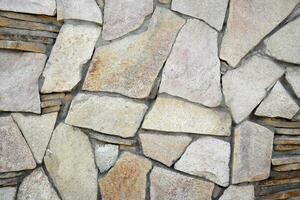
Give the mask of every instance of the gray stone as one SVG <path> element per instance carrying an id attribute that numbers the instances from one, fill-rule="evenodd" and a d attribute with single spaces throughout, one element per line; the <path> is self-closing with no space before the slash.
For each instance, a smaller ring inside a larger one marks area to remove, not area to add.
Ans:
<path id="1" fill-rule="evenodd" d="M 232 179 L 233 184 L 244 182 L 260 181 L 268 178 L 270 174 L 271 163 L 271 159 L 273 146 L 273 139 L 274 133 L 268 129 L 264 127 L 249 121 L 245 121 L 236 127 L 234 131 L 234 152 L 233 156 Z"/>
<path id="2" fill-rule="evenodd" d="M 156 7 L 148 28 L 145 32 L 136 35 L 132 35 L 98 48 L 96 50 L 83 86 L 83 90 L 94 91 L 102 91 L 118 93 L 135 98 L 148 98 L 154 83 L 172 47 L 173 43 L 180 28 L 184 24 L 185 20 L 172 12 L 164 8 Z"/>
<path id="3" fill-rule="evenodd" d="M 7 111 L 16 111 L 41 113 L 40 102 L 38 87 L 38 79 L 44 67 L 47 57 L 46 55 L 37 53 L 27 53 L 3 50 L 0 50 L 0 97 L 0 110 Z"/>
<path id="4" fill-rule="evenodd" d="M 96 0 L 97 3 L 99 7 L 103 9 L 104 5 L 104 1 L 102 0 Z"/>
<path id="5" fill-rule="evenodd" d="M 65 200 L 80 200 L 84 199 L 95 200 L 97 199 L 97 170 L 94 161 L 94 157 L 91 145 L 87 136 L 80 130 L 71 126 L 61 123 L 56 128 L 53 133 L 45 158 L 45 162 L 46 168 L 61 196 Z"/>
<path id="6" fill-rule="evenodd" d="M 169 97 L 159 96 L 156 100 L 152 108 L 145 118 L 142 128 L 151 130 L 155 130 L 171 132 L 182 132 L 199 134 L 216 135 L 229 136 L 231 127 L 231 118 L 229 113 L 220 110 L 207 108 L 200 105 L 196 105 L 176 98 Z"/>
<path id="7" fill-rule="evenodd" d="M 68 115 L 65 121 L 71 125 L 87 128 L 97 131 L 112 135 L 115 135 L 123 137 L 133 137 L 140 125 L 147 108 L 145 104 L 133 101 L 132 99 L 123 98 L 119 97 L 101 96 L 90 94 L 81 93 L 76 96 L 72 102 Z"/>
<path id="8" fill-rule="evenodd" d="M 286 79 L 291 86 L 294 92 L 299 99 L 300 97 L 300 68 L 287 68 Z"/>
<path id="9" fill-rule="evenodd" d="M 223 86 L 223 92 L 225 97 L 225 101 L 226 105 L 230 108 L 234 121 L 238 123 L 245 119 L 252 111 L 261 101 L 265 96 L 267 92 L 270 88 L 283 74 L 284 70 L 280 68 L 277 64 L 265 58 L 256 55 L 252 57 L 240 67 L 234 70 L 227 71 L 227 73 L 223 76 L 222 80 Z"/>
<path id="10" fill-rule="evenodd" d="M 22 133 L 25 138 L 27 143 L 30 148 L 37 163 L 42 163 L 45 152 L 53 131 L 57 116 L 57 113 L 53 113 L 42 115 L 34 115 L 15 113 L 11 115 L 15 121 L 22 132 Z"/>
<path id="11" fill-rule="evenodd" d="M 140 132 L 139 135 L 144 155 L 160 162 L 168 166 L 169 167 L 182 155 L 186 148 L 192 140 L 190 137 L 182 135 L 169 135 L 165 134 L 165 135 L 152 132 L 148 133 Z"/>
<path id="12" fill-rule="evenodd" d="M 35 168 L 36 164 L 29 148 L 26 143 L 26 142 L 17 126 L 10 115 L 6 117 L 0 117 L 0 136 L 1 140 L 0 145 L 0 173 L 14 171 L 18 171 Z"/>
<path id="13" fill-rule="evenodd" d="M 222 102 L 222 96 L 220 82 L 220 62 L 218 56 L 217 39 L 218 35 L 216 31 L 211 28 L 203 22 L 191 18 L 182 28 L 177 37 L 171 53 L 164 68 L 159 92 L 162 93 L 164 92 L 176 96 L 187 99 L 193 102 L 199 103 L 211 107 L 216 107 Z"/>
<path id="14" fill-rule="evenodd" d="M 276 128 L 275 131 L 277 134 L 288 135 L 300 135 L 300 129 L 294 129 L 280 128 Z"/>
<path id="15" fill-rule="evenodd" d="M 175 165 L 174 168 L 180 171 L 182 171 L 196 176 L 203 177 L 215 183 L 224 187 L 229 184 L 229 172 L 230 150 L 230 143 L 226 142 L 222 140 L 211 137 L 201 137 L 194 142 L 190 144 L 185 152 L 180 159 Z"/>
<path id="16" fill-rule="evenodd" d="M 219 200 L 253 200 L 255 199 L 254 192 L 254 186 L 252 185 L 240 185 L 242 186 L 234 185 L 230 185 L 224 192 L 222 196 L 221 196 Z"/>
<path id="17" fill-rule="evenodd" d="M 118 157 L 119 151 L 118 145 L 106 144 L 97 144 L 99 143 L 95 144 L 95 156 L 96 164 L 101 174 L 102 173 L 108 171 L 115 163 Z"/>
<path id="18" fill-rule="evenodd" d="M 281 165 L 292 164 L 296 163 L 300 163 L 300 155 L 286 155 L 288 156 L 273 157 L 272 160 L 272 165 L 276 165 L 274 166 Z"/>
<path id="19" fill-rule="evenodd" d="M 134 0 L 136 1 L 128 0 L 110 0 L 105 2 L 104 11 L 104 22 L 103 27 L 102 38 L 106 40 L 110 40 L 115 39 L 124 35 L 140 27 L 144 21 L 145 17 L 153 12 L 153 0 Z"/>
<path id="20" fill-rule="evenodd" d="M 201 19 L 205 21 L 212 26 L 218 30 L 222 30 L 223 23 L 225 16 L 228 4 L 228 0 L 213 0 L 215 1 L 207 0 L 173 0 L 172 3 L 172 10 L 174 10 L 187 15 Z"/>
<path id="21" fill-rule="evenodd" d="M 91 57 L 97 40 L 99 36 L 101 31 L 100 27 L 93 24 L 83 23 L 76 24 L 72 24 L 67 22 L 62 27 L 56 41 L 46 65 L 43 75 L 45 79 L 41 91 L 43 93 L 47 93 L 69 91 L 81 80 L 81 75 L 82 67 Z"/>
<path id="22" fill-rule="evenodd" d="M 47 176 L 42 168 L 39 168 L 34 171 L 28 176 L 23 179 L 18 191 L 18 200 L 60 200 L 56 192 L 49 181 Z"/>
<path id="23" fill-rule="evenodd" d="M 0 200 L 15 200 L 16 193 L 17 191 L 17 187 L 3 187 L 1 188 L 0 189 Z"/>
<path id="24" fill-rule="evenodd" d="M 266 0 L 263 1 L 259 0 L 244 1 L 236 0 L 231 0 L 229 7 L 229 15 L 226 28 L 222 42 L 220 54 L 220 58 L 227 61 L 231 66 L 235 67 L 244 56 L 252 49 L 270 32 L 282 21 L 290 14 L 299 1 L 297 0 L 282 1 Z"/>
<path id="25" fill-rule="evenodd" d="M 299 108 L 297 104 L 285 89 L 279 81 L 278 81 L 272 89 L 268 96 L 264 99 L 256 110 L 254 114 L 260 116 L 273 117 L 280 117 L 290 119 L 298 112 Z"/>
<path id="26" fill-rule="evenodd" d="M 154 167 L 151 172 L 150 177 L 150 184 L 151 182 L 150 191 L 150 195 L 152 200 L 211 200 L 212 193 L 214 188 L 214 184 L 213 183 L 197 179 L 182 175 L 178 173 L 158 167 Z"/>
<path id="27" fill-rule="evenodd" d="M 75 0 L 77 1 L 69 0 L 57 0 L 57 18 L 59 21 L 62 20 L 78 20 L 94 22 L 100 24 L 102 24 L 102 13 L 95 0 Z"/>

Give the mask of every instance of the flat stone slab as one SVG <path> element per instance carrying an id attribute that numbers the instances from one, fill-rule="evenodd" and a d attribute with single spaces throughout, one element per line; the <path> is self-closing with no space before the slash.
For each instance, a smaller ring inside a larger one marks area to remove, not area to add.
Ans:
<path id="1" fill-rule="evenodd" d="M 197 176 L 205 178 L 215 183 L 224 187 L 228 186 L 229 182 L 229 172 L 230 150 L 230 144 L 222 140 L 211 137 L 201 137 L 194 142 L 189 145 L 185 152 L 179 160 L 174 167 L 177 170 Z"/>
<path id="2" fill-rule="evenodd" d="M 300 129 L 294 129 L 280 128 L 276 128 L 275 131 L 277 134 L 288 135 L 300 135 Z"/>
<path id="3" fill-rule="evenodd" d="M 104 133 L 124 137 L 133 137 L 138 129 L 140 125 L 144 115 L 147 109 L 147 105 L 130 99 L 118 97 L 102 96 L 80 93 L 73 100 L 67 117 L 65 122 L 71 125 L 87 128 Z"/>
<path id="4" fill-rule="evenodd" d="M 84 199 L 95 200 L 97 199 L 97 171 L 91 145 L 87 136 L 80 130 L 62 123 L 60 123 L 54 131 L 45 157 L 45 164 L 50 176 L 63 199 L 70 200 L 80 200 Z"/>
<path id="5" fill-rule="evenodd" d="M 0 199 L 3 200 L 15 200 L 16 195 L 17 191 L 17 187 L 1 187 L 0 190 Z"/>
<path id="6" fill-rule="evenodd" d="M 222 30 L 223 23 L 225 16 L 228 4 L 228 0 L 214 0 L 216 1 L 204 0 L 199 1 L 197 0 L 173 0 L 172 3 L 171 9 L 190 16 L 203 20 L 218 30 Z"/>
<path id="7" fill-rule="evenodd" d="M 175 40 L 177 33 L 184 23 L 185 20 L 165 8 L 157 7 L 154 12 L 147 30 L 141 34 L 129 36 L 121 40 L 113 42 L 108 45 L 102 46 L 96 49 L 83 86 L 83 90 L 94 91 L 102 91 L 118 93 L 134 98 L 146 98 L 149 96 L 154 83 L 168 55 Z"/>
<path id="8" fill-rule="evenodd" d="M 286 76 L 285 74 L 286 79 L 291 86 L 294 92 L 299 99 L 300 97 L 300 68 L 298 67 L 295 67 L 291 68 L 287 68 Z"/>
<path id="9" fill-rule="evenodd" d="M 212 193 L 214 188 L 214 184 L 213 183 L 190 177 L 182 175 L 173 171 L 158 167 L 154 167 L 151 172 L 150 177 L 150 195 L 152 200 L 170 199 L 175 200 L 205 200 L 211 200 Z"/>
<path id="10" fill-rule="evenodd" d="M 221 200 L 255 200 L 255 196 L 254 187 L 253 185 L 244 185 L 238 186 L 234 185 L 230 185 L 224 192 L 222 196 L 218 199 Z"/>
<path id="11" fill-rule="evenodd" d="M 119 153 L 119 149 L 118 145 L 106 144 L 102 144 L 96 143 L 95 146 L 95 158 L 96 164 L 101 174 L 102 173 L 108 171 L 115 163 L 117 160 Z"/>
<path id="12" fill-rule="evenodd" d="M 111 0 L 106 2 L 105 1 L 104 14 L 104 22 L 103 27 L 102 38 L 106 40 L 112 40 L 120 37 L 138 28 L 143 24 L 145 17 L 153 12 L 153 0 L 134 0 L 136 1 L 128 0 Z"/>
<path id="13" fill-rule="evenodd" d="M 275 171 L 282 172 L 288 172 L 298 170 L 300 170 L 300 163 L 294 163 L 292 164 L 287 164 L 276 166 L 273 167 L 274 172 Z"/>
<path id="14" fill-rule="evenodd" d="M 153 106 L 150 111 L 146 116 L 144 122 L 142 126 L 143 129 L 156 130 L 170 132 L 180 132 L 200 134 L 214 135 L 229 136 L 231 127 L 231 118 L 229 113 L 219 110 L 207 108 L 200 105 L 193 104 L 176 98 L 169 97 L 159 96 L 156 100 Z"/>
<path id="15" fill-rule="evenodd" d="M 300 136 L 275 136 L 274 140 L 274 144 L 300 144 Z"/>
<path id="16" fill-rule="evenodd" d="M 217 43 L 218 33 L 203 22 L 190 18 L 180 31 L 177 37 L 174 45 L 163 70 L 161 83 L 159 91 L 161 93 L 166 93 L 186 99 L 190 101 L 202 104 L 211 107 L 216 107 L 221 103 L 222 99 L 220 80 L 220 62 L 218 56 L 218 50 Z"/>
<path id="17" fill-rule="evenodd" d="M 234 151 L 233 155 L 232 176 L 232 183 L 235 184 L 243 182 L 250 182 L 263 180 L 268 178 L 270 174 L 272 152 L 273 146 L 273 141 L 274 133 L 265 127 L 249 121 L 245 121 L 239 125 L 234 129 Z"/>
<path id="18" fill-rule="evenodd" d="M 0 86 L 0 110 L 5 111 L 14 111 L 39 113 L 41 113 L 39 92 L 38 85 L 38 80 L 41 73 L 44 67 L 47 57 L 46 55 L 37 53 L 27 53 L 12 51 L 4 50 L 0 50 Z"/>
<path id="19" fill-rule="evenodd" d="M 288 156 L 284 156 L 276 157 L 272 158 L 272 165 L 276 165 L 274 166 L 281 165 L 292 164 L 296 163 L 300 163 L 300 155 L 286 155 Z"/>
<path id="20" fill-rule="evenodd" d="M 41 89 L 41 93 L 47 93 L 58 92 L 71 91 L 74 86 L 81 80 L 81 75 L 82 67 L 91 57 L 93 53 L 96 42 L 100 34 L 101 30 L 99 26 L 92 24 L 80 22 L 74 24 L 66 22 L 62 27 L 54 45 L 44 71 L 43 74 L 44 79 L 45 79 Z"/>
<path id="21" fill-rule="evenodd" d="M 252 49 L 269 33 L 281 22 L 290 14 L 299 1 L 297 0 L 283 1 L 263 0 L 265 1 L 257 0 L 245 1 L 235 0 L 231 0 L 229 7 L 229 14 L 227 22 L 227 26 L 224 35 L 221 46 L 220 54 L 220 58 L 227 61 L 231 66 L 235 67 L 246 54 Z"/>
<path id="22" fill-rule="evenodd" d="M 279 66 L 275 63 L 265 58 L 256 55 L 248 59 L 243 65 L 238 68 L 234 70 L 227 71 L 222 79 L 223 87 L 223 92 L 225 97 L 225 101 L 226 105 L 230 108 L 234 121 L 238 123 L 245 119 L 252 111 L 262 100 L 265 97 L 267 92 L 274 83 L 284 74 L 284 70 Z"/>

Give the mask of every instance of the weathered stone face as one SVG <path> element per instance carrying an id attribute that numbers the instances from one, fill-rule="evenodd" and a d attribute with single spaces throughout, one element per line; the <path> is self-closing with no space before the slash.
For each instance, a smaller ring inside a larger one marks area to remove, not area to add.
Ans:
<path id="1" fill-rule="evenodd" d="M 115 163 L 117 160 L 119 152 L 119 148 L 117 145 L 105 144 L 95 144 L 95 158 L 96 164 L 101 174 L 102 173 L 108 171 Z"/>
<path id="2" fill-rule="evenodd" d="M 16 193 L 17 191 L 17 187 L 4 187 L 0 188 L 0 199 L 3 200 L 15 200 Z"/>
<path id="3" fill-rule="evenodd" d="M 254 194 L 254 186 L 252 185 L 246 185 L 240 186 L 230 185 L 224 192 L 222 196 L 221 195 L 220 200 L 232 200 L 236 199 L 243 200 L 253 200 L 255 199 Z"/>

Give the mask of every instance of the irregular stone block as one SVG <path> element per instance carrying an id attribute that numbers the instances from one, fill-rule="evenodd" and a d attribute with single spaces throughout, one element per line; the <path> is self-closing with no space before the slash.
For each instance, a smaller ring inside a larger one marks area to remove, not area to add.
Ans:
<path id="1" fill-rule="evenodd" d="M 287 68 L 286 79 L 291 86 L 297 97 L 300 98 L 300 68 Z M 299 50 L 298 52 L 300 52 Z"/>
<path id="2" fill-rule="evenodd" d="M 252 185 L 245 185 L 239 186 L 231 185 L 224 191 L 223 195 L 218 199 L 221 200 L 253 200 L 255 199 L 254 192 L 254 186 Z"/>
<path id="3" fill-rule="evenodd" d="M 101 174 L 102 173 L 108 171 L 115 163 L 116 162 L 118 157 L 119 151 L 118 145 L 106 144 L 97 144 L 99 143 L 95 144 L 95 156 L 96 164 Z"/>
<path id="4" fill-rule="evenodd" d="M 16 50 L 32 52 L 41 53 L 46 53 L 46 45 L 38 43 L 32 42 L 14 41 L 5 40 L 1 40 L 0 43 L 0 48 L 3 49 L 7 49 Z"/>
<path id="5" fill-rule="evenodd" d="M 4 188 L 0 188 L 0 200 L 15 200 L 17 189 L 17 187 L 2 187 Z"/>
<path id="6" fill-rule="evenodd" d="M 288 156 L 273 157 L 272 160 L 272 165 L 278 166 L 277 165 L 291 164 L 296 163 L 300 163 L 300 155 L 286 155 Z"/>

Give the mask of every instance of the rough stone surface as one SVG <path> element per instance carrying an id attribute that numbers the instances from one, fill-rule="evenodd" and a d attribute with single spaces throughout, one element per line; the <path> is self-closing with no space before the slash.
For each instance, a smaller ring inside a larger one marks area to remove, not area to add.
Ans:
<path id="1" fill-rule="evenodd" d="M 299 99 L 300 97 L 300 68 L 287 68 L 286 79 L 291 86 L 294 92 Z"/>
<path id="2" fill-rule="evenodd" d="M 264 41 L 266 46 L 266 52 L 277 59 L 292 63 L 300 64 L 300 58 L 299 54 L 300 50 L 300 28 L 299 30 L 300 24 L 300 18 L 290 22 L 280 29 L 275 33 Z"/>
<path id="3" fill-rule="evenodd" d="M 271 61 L 265 58 L 258 56 L 254 56 L 237 69 L 228 71 L 222 78 L 223 88 L 223 92 L 225 97 L 225 101 L 226 105 L 230 108 L 234 121 L 238 123 L 245 119 L 260 102 L 265 96 L 268 89 L 283 75 L 284 71 L 278 65 Z"/>
<path id="4" fill-rule="evenodd" d="M 180 159 L 175 165 L 175 169 L 194 175 L 205 178 L 216 183 L 216 184 L 226 187 L 229 183 L 229 172 L 230 150 L 230 144 L 224 141 L 210 137 L 202 137 L 197 140 L 190 145 Z"/>
<path id="5" fill-rule="evenodd" d="M 43 75 L 45 79 L 41 91 L 42 93 L 61 92 L 65 91 L 69 91 L 80 81 L 81 77 L 82 66 L 91 58 L 96 42 L 101 32 L 100 27 L 93 24 L 82 23 L 74 24 L 66 22 L 62 27 L 56 41 L 46 65 Z"/>
<path id="6" fill-rule="evenodd" d="M 35 53 L 27 53 L 11 51 L 4 50 L 0 50 L 0 92 L 0 110 L 5 111 L 16 111 L 29 112 L 40 113 L 40 101 L 38 89 L 38 79 L 43 70 L 44 66 L 47 56 L 43 54 Z"/>
<path id="7" fill-rule="evenodd" d="M 137 35 L 133 35 L 112 43 L 108 45 L 97 48 L 91 63 L 83 88 L 84 90 L 93 91 L 103 91 L 120 93 L 127 96 L 135 98 L 145 98 L 149 96 L 152 86 L 170 51 L 177 33 L 186 20 L 184 20 L 165 8 L 157 7 L 153 15 L 147 31 Z"/>
<path id="8" fill-rule="evenodd" d="M 46 45 L 44 44 L 33 42 L 14 41 L 5 40 L 1 40 L 0 43 L 0 48 L 3 49 L 7 49 L 23 51 L 33 52 L 40 53 L 46 53 Z"/>
<path id="9" fill-rule="evenodd" d="M 0 189 L 0 200 L 15 200 L 16 193 L 17 191 L 17 187 L 3 187 L 1 188 Z"/>
<path id="10" fill-rule="evenodd" d="M 254 186 L 252 185 L 241 185 L 243 186 L 230 185 L 224 192 L 222 196 L 221 196 L 219 200 L 253 200 L 255 199 L 254 194 Z"/>
<path id="11" fill-rule="evenodd" d="M 134 0 L 136 1 L 128 0 L 110 0 L 105 2 L 104 13 L 104 22 L 103 27 L 102 38 L 106 40 L 110 40 L 115 39 L 124 35 L 140 27 L 144 21 L 145 17 L 153 12 L 153 0 Z"/>
<path id="12" fill-rule="evenodd" d="M 1 140 L 0 145 L 0 173 L 5 172 L 14 171 L 18 171 L 35 168 L 36 164 L 29 148 L 26 143 L 26 142 L 17 126 L 10 115 L 6 117 L 0 117 L 0 136 Z"/>
<path id="13" fill-rule="evenodd" d="M 60 200 L 56 192 L 49 181 L 47 176 L 42 168 L 38 168 L 23 180 L 19 188 L 18 193 L 18 200 Z"/>
<path id="14" fill-rule="evenodd" d="M 218 106 L 222 100 L 222 96 L 220 82 L 220 62 L 218 57 L 217 40 L 218 35 L 216 31 L 211 28 L 203 22 L 191 18 L 182 28 L 177 37 L 171 53 L 164 68 L 162 76 L 162 81 L 160 87 L 160 93 L 165 92 L 172 95 L 187 99 L 194 102 L 202 104 L 206 106 L 213 107 Z"/>
<path id="15" fill-rule="evenodd" d="M 150 191 L 150 195 L 152 200 L 205 200 L 211 200 L 212 193 L 213 191 L 214 185 L 213 183 L 197 179 L 182 175 L 178 173 L 158 167 L 154 167 L 151 172 L 150 177 L 150 184 L 151 182 Z"/>
<path id="16" fill-rule="evenodd" d="M 118 157 L 119 151 L 118 145 L 106 144 L 97 144 L 99 143 L 95 144 L 95 158 L 96 164 L 101 174 L 102 173 L 108 171 L 115 163 L 116 162 Z"/>
<path id="17" fill-rule="evenodd" d="M 183 132 L 201 134 L 230 136 L 231 119 L 230 115 L 223 111 L 208 108 L 183 101 L 175 98 L 159 96 L 155 102 L 152 108 L 145 118 L 142 128 L 146 129 L 155 130 L 174 132 Z"/>
<path id="18" fill-rule="evenodd" d="M 264 127 L 249 121 L 245 121 L 236 127 L 234 131 L 234 152 L 233 156 L 232 177 L 232 183 L 234 184 L 244 182 L 249 182 L 263 180 L 268 178 L 270 174 L 271 160 L 273 144 L 273 139 L 274 133 L 268 129 Z"/>
<path id="19" fill-rule="evenodd" d="M 115 135 L 123 137 L 133 137 L 140 125 L 147 108 L 145 104 L 136 102 L 130 99 L 123 98 L 119 97 L 101 96 L 79 93 L 75 98 L 72 103 L 67 117 L 65 121 L 69 124 L 76 126 L 88 128 L 97 131 L 112 135 Z"/>
<path id="20" fill-rule="evenodd" d="M 94 22 L 100 24 L 102 24 L 102 13 L 95 0 L 75 0 L 77 1 L 69 0 L 57 0 L 57 19 L 60 20 L 69 20 L 71 19 L 76 20 L 80 20 Z"/>
<path id="21" fill-rule="evenodd" d="M 61 123 L 56 128 L 53 133 L 50 143 L 49 148 L 46 153 L 45 160 L 45 164 L 50 176 L 63 199 L 68 200 L 80 200 L 84 199 L 95 200 L 97 199 L 97 170 L 94 161 L 94 156 L 92 150 L 91 145 L 87 136 L 77 128 L 74 128 L 65 124 Z"/>
<path id="22" fill-rule="evenodd" d="M 300 135 L 300 129 L 294 129 L 280 128 L 276 128 L 275 131 L 277 134 L 288 135 Z"/>
<path id="23" fill-rule="evenodd" d="M 232 67 L 236 66 L 243 57 L 254 47 L 270 32 L 282 21 L 289 15 L 299 1 L 297 0 L 282 1 L 264 0 L 265 1 L 257 0 L 245 1 L 235 0 L 231 0 L 229 8 L 229 16 L 227 21 L 227 25 L 224 36 L 222 42 L 220 54 L 221 59 L 226 60 Z"/>
<path id="24" fill-rule="evenodd" d="M 280 165 L 291 164 L 296 163 L 300 163 L 300 155 L 287 155 L 289 156 L 284 156 L 276 157 L 272 158 L 272 165 L 276 165 L 274 166 Z"/>
<path id="25" fill-rule="evenodd" d="M 115 165 L 108 173 L 105 177 L 99 180 L 100 191 L 103 199 L 111 199 L 115 200 L 128 199 L 142 200 L 145 199 L 146 189 L 146 174 L 150 171 L 151 167 L 151 162 L 144 158 L 128 152 L 124 152 L 120 157 Z"/>
<path id="26" fill-rule="evenodd" d="M 57 116 L 57 113 L 53 113 L 42 115 L 34 115 L 15 113 L 11 115 L 13 116 L 13 118 L 22 132 L 22 133 L 25 138 L 27 143 L 30 148 L 37 163 L 42 163 L 45 152 L 51 136 L 53 131 Z"/>
<path id="27" fill-rule="evenodd" d="M 205 21 L 212 26 L 218 30 L 222 30 L 223 23 L 225 16 L 228 4 L 228 0 L 214 0 L 216 1 L 204 0 L 199 1 L 197 0 L 173 0 L 172 3 L 172 10 L 174 10 L 187 15 L 201 19 Z"/>
<path id="28" fill-rule="evenodd" d="M 139 134 L 144 155 L 160 162 L 168 166 L 169 167 L 182 155 L 188 145 L 192 140 L 190 137 L 182 135 L 177 136 L 173 135 L 168 135 L 166 134 L 164 135 L 151 132 L 149 133 L 142 133 L 144 132 L 140 133 Z"/>

